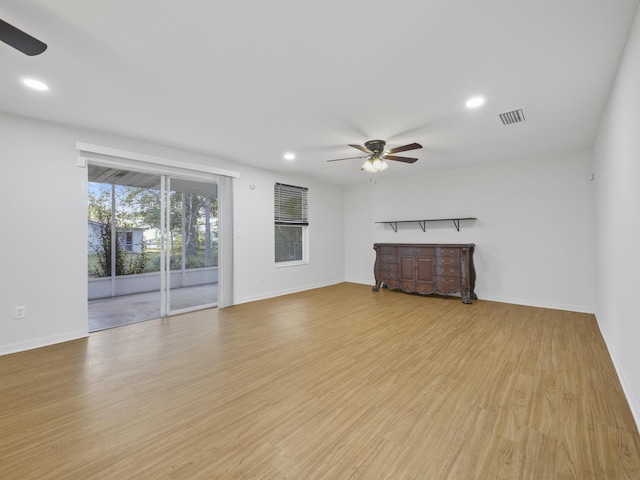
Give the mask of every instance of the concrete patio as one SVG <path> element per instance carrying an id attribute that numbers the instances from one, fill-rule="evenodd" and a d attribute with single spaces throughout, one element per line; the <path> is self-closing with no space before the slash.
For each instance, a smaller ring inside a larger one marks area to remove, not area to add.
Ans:
<path id="1" fill-rule="evenodd" d="M 89 313 L 88 324 L 88 332 L 93 332 L 153 319 L 160 318 L 160 291 L 149 292 L 88 300 Z M 203 305 L 218 304 L 218 283 L 188 287 L 175 288 L 170 291 L 171 311 Z"/>

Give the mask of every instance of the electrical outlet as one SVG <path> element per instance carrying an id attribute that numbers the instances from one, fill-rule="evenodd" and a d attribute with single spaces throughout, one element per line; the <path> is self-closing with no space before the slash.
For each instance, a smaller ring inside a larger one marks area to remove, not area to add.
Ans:
<path id="1" fill-rule="evenodd" d="M 264 282 L 265 280 L 265 275 L 263 274 L 259 274 L 259 280 L 260 282 Z"/>
<path id="2" fill-rule="evenodd" d="M 15 309 L 15 313 L 14 318 L 17 319 L 22 319 L 26 317 L 26 307 L 24 306 L 16 306 Z"/>

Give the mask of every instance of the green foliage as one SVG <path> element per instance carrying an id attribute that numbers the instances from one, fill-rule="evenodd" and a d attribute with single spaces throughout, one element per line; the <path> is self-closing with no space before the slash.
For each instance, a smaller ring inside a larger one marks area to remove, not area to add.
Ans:
<path id="1" fill-rule="evenodd" d="M 94 253 L 94 257 L 89 273 L 91 277 L 108 277 L 112 275 L 112 235 L 111 222 L 104 223 L 95 221 L 91 224 L 95 235 L 98 239 L 98 243 L 93 245 Z M 141 252 L 133 254 L 126 252 L 121 242 L 116 239 L 115 246 L 115 275 L 128 275 L 145 273 L 147 260 L 144 241 L 142 241 Z"/>
<path id="2" fill-rule="evenodd" d="M 89 264 L 89 274 L 93 277 L 111 276 L 111 241 L 112 205 L 115 205 L 116 230 L 121 231 L 128 228 L 139 228 L 159 230 L 161 211 L 160 192 L 154 189 L 127 186 L 99 185 L 94 184 L 89 192 L 88 213 L 97 243 L 90 246 Z M 178 270 L 182 268 L 182 250 L 185 254 L 185 269 L 200 268 L 217 265 L 217 199 L 197 194 L 171 192 L 169 199 L 170 218 L 168 236 L 170 252 L 170 270 Z M 142 244 L 140 253 L 127 252 L 119 240 L 115 243 L 116 276 L 160 271 L 160 254 L 148 252 L 146 242 Z M 208 224 L 204 223 L 206 218 L 210 219 Z M 111 202 L 114 195 L 116 202 Z"/>

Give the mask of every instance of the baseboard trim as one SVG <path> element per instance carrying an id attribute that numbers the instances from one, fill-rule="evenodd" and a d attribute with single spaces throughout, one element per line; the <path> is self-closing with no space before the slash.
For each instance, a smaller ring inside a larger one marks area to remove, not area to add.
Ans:
<path id="1" fill-rule="evenodd" d="M 595 314 L 594 309 L 583 306 L 563 304 L 539 302 L 528 299 L 518 299 L 498 297 L 485 296 L 482 294 L 477 294 L 480 300 L 494 301 L 495 302 L 542 308 L 590 314 Z"/>
<path id="2" fill-rule="evenodd" d="M 619 379 L 621 386 L 623 390 L 633 417 L 636 423 L 636 427 L 640 432 L 640 400 L 635 396 L 634 391 L 624 372 L 618 359 L 613 350 L 608 346 L 611 344 L 606 333 L 606 329 L 603 329 L 596 314 L 596 321 L 602 337 Z"/>
<path id="3" fill-rule="evenodd" d="M 476 292 L 480 300 L 492 301 L 494 302 L 526 306 L 550 309 L 576 312 L 580 313 L 595 314 L 594 309 L 589 307 L 574 305 L 562 304 L 539 302 L 528 299 L 511 298 L 490 296 L 491 295 L 485 296 L 485 294 Z M 373 287 L 374 281 L 369 282 L 354 280 L 345 280 L 348 282 L 369 285 Z"/>
<path id="4" fill-rule="evenodd" d="M 237 298 L 234 302 L 235 305 L 257 301 L 300 292 L 344 283 L 343 279 L 342 280 L 334 281 L 297 287 L 289 289 L 267 292 L 263 294 Z"/>
<path id="5" fill-rule="evenodd" d="M 3 345 L 0 346 L 0 355 L 6 355 L 43 347 L 55 344 L 88 337 L 88 333 L 87 330 L 79 330 L 50 336 L 33 339 L 30 339 L 26 341 Z"/>

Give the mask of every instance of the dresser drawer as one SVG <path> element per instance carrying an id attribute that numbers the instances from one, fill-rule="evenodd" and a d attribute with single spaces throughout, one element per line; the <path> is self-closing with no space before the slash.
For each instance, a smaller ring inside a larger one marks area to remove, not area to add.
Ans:
<path id="1" fill-rule="evenodd" d="M 434 256 L 434 248 L 422 247 L 398 247 L 398 255 L 411 255 L 430 256 Z"/>
<path id="2" fill-rule="evenodd" d="M 436 266 L 459 266 L 460 264 L 460 260 L 458 256 L 443 256 L 441 257 L 436 257 Z"/>
<path id="3" fill-rule="evenodd" d="M 383 264 L 397 264 L 398 260 L 397 256 L 389 255 L 381 255 L 380 258 L 380 262 Z"/>
<path id="4" fill-rule="evenodd" d="M 397 255 L 397 247 L 393 246 L 383 246 L 381 247 L 380 247 L 379 251 L 381 255 Z"/>
<path id="5" fill-rule="evenodd" d="M 379 280 L 389 286 L 397 285 L 399 281 L 397 274 L 385 273 L 387 274 L 382 273 Z"/>
<path id="6" fill-rule="evenodd" d="M 457 248 L 441 247 L 439 247 L 435 249 L 435 255 L 438 256 L 458 256 L 460 250 Z"/>
<path id="7" fill-rule="evenodd" d="M 383 275 L 387 273 L 390 273 L 397 274 L 398 270 L 398 264 L 396 263 L 381 263 L 380 266 L 380 273 Z"/>
<path id="8" fill-rule="evenodd" d="M 450 292 L 459 289 L 460 285 L 460 279 L 456 277 L 437 277 L 436 280 L 437 290 L 440 292 Z"/>
<path id="9" fill-rule="evenodd" d="M 460 274 L 460 270 L 459 266 L 437 266 L 436 269 L 436 275 L 439 276 L 454 277 L 459 278 Z"/>

